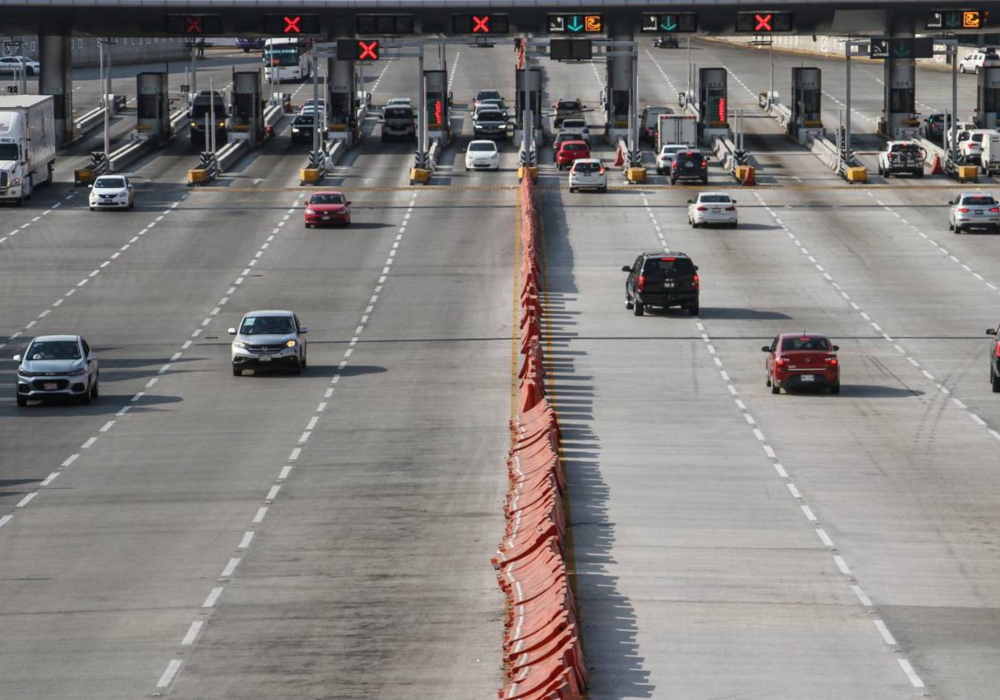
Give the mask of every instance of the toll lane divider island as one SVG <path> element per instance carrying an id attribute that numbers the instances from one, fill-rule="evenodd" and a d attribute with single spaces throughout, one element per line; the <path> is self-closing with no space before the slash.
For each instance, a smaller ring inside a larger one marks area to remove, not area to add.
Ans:
<path id="1" fill-rule="evenodd" d="M 504 700 L 535 700 L 555 698 L 570 700 L 582 699 L 587 683 L 577 612 L 565 562 L 566 534 L 566 479 L 559 453 L 560 435 L 556 415 L 545 394 L 541 327 L 543 311 L 540 295 L 541 278 L 538 257 L 539 234 L 534 185 L 530 177 L 521 182 L 522 245 L 520 307 L 520 355 L 522 362 L 519 372 L 518 413 L 511 421 L 512 443 L 507 464 L 510 485 L 505 502 L 506 532 L 493 561 L 505 599 L 503 662 L 507 681 L 499 696 Z"/>

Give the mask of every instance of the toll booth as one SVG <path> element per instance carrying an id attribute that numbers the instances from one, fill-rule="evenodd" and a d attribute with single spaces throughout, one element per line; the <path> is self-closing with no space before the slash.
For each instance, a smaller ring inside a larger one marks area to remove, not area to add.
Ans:
<path id="1" fill-rule="evenodd" d="M 533 129 L 535 133 L 536 143 L 542 143 L 543 139 L 542 130 L 542 72 L 542 68 L 531 68 L 528 85 L 528 97 L 531 108 Z M 516 69 L 515 84 L 515 141 L 520 142 L 524 127 L 523 123 L 525 102 L 525 69 Z"/>
<path id="2" fill-rule="evenodd" d="M 263 114 L 265 103 L 263 84 L 263 67 L 252 70 L 234 71 L 231 104 L 230 131 L 233 138 L 247 141 L 251 148 L 257 147 L 265 138 L 266 127 Z"/>
<path id="3" fill-rule="evenodd" d="M 916 109 L 915 90 L 915 61 L 911 58 L 897 58 L 891 54 L 884 60 L 884 112 L 879 124 L 879 132 L 890 140 L 908 140 L 920 137 L 920 120 Z"/>
<path id="4" fill-rule="evenodd" d="M 813 67 L 792 67 L 792 98 L 790 106 L 791 117 L 787 126 L 788 134 L 797 140 L 800 144 L 805 145 L 808 138 L 820 138 L 825 134 L 821 116 L 822 79 L 821 69 Z"/>
<path id="5" fill-rule="evenodd" d="M 137 75 L 137 119 L 136 132 L 148 137 L 157 146 L 163 146 L 172 136 L 170 121 L 168 86 L 168 76 L 166 72 L 142 72 Z"/>
<path id="6" fill-rule="evenodd" d="M 977 96 L 975 118 L 975 123 L 979 128 L 988 129 L 997 129 L 1000 124 L 1000 67 L 990 67 L 984 66 L 979 69 L 977 79 Z"/>
<path id="7" fill-rule="evenodd" d="M 360 135 L 357 117 L 357 95 L 359 91 L 355 62 L 348 60 L 330 59 L 328 63 L 327 82 L 327 127 L 329 138 L 346 141 L 346 145 L 351 146 Z"/>
<path id="8" fill-rule="evenodd" d="M 426 110 L 427 135 L 429 139 L 438 138 L 446 142 L 450 140 L 450 120 L 447 90 L 447 69 L 442 70 L 424 70 L 424 80 L 426 88 Z"/>
<path id="9" fill-rule="evenodd" d="M 698 96 L 699 136 L 704 141 L 709 143 L 714 136 L 728 137 L 730 132 L 728 121 L 728 72 L 726 68 L 717 67 L 713 68 L 698 68 Z"/>

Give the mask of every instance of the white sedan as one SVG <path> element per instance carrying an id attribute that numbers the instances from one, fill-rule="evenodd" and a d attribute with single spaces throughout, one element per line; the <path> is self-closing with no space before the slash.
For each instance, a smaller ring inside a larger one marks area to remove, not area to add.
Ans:
<path id="1" fill-rule="evenodd" d="M 471 141 L 465 155 L 465 170 L 499 170 L 500 164 L 500 153 L 495 141 L 483 139 Z"/>
<path id="2" fill-rule="evenodd" d="M 735 229 L 738 225 L 738 215 L 735 200 L 725 193 L 715 192 L 705 192 L 700 194 L 696 200 L 689 200 L 688 215 L 689 224 L 693 227 L 712 225 L 726 225 Z"/>
<path id="3" fill-rule="evenodd" d="M 126 176 L 116 175 L 105 175 L 97 178 L 90 190 L 89 197 L 89 207 L 92 212 L 100 209 L 132 209 L 134 205 L 134 188 Z"/>
<path id="4" fill-rule="evenodd" d="M 656 157 L 656 173 L 662 175 L 669 174 L 675 156 L 679 151 L 686 150 L 690 150 L 692 147 L 686 144 L 664 144 Z"/>

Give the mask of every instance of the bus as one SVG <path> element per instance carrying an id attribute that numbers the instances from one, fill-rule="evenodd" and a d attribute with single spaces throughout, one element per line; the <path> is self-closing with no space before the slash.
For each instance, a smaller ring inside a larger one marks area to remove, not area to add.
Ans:
<path id="1" fill-rule="evenodd" d="M 268 39 L 264 42 L 263 57 L 265 68 L 265 77 L 270 82 L 303 81 L 311 77 L 311 70 L 310 57 L 311 43 L 309 39 L 293 38 Z"/>

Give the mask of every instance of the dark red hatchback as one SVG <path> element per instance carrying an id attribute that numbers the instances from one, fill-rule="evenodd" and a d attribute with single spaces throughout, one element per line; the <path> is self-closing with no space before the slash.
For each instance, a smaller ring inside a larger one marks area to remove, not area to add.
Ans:
<path id="1" fill-rule="evenodd" d="M 765 365 L 766 373 L 766 385 L 771 388 L 773 394 L 778 394 L 782 388 L 786 389 L 818 386 L 829 388 L 832 394 L 840 394 L 840 366 L 836 353 L 840 348 L 832 344 L 827 336 L 819 334 L 779 334 L 770 345 L 762 347 L 763 352 L 768 353 Z"/>

